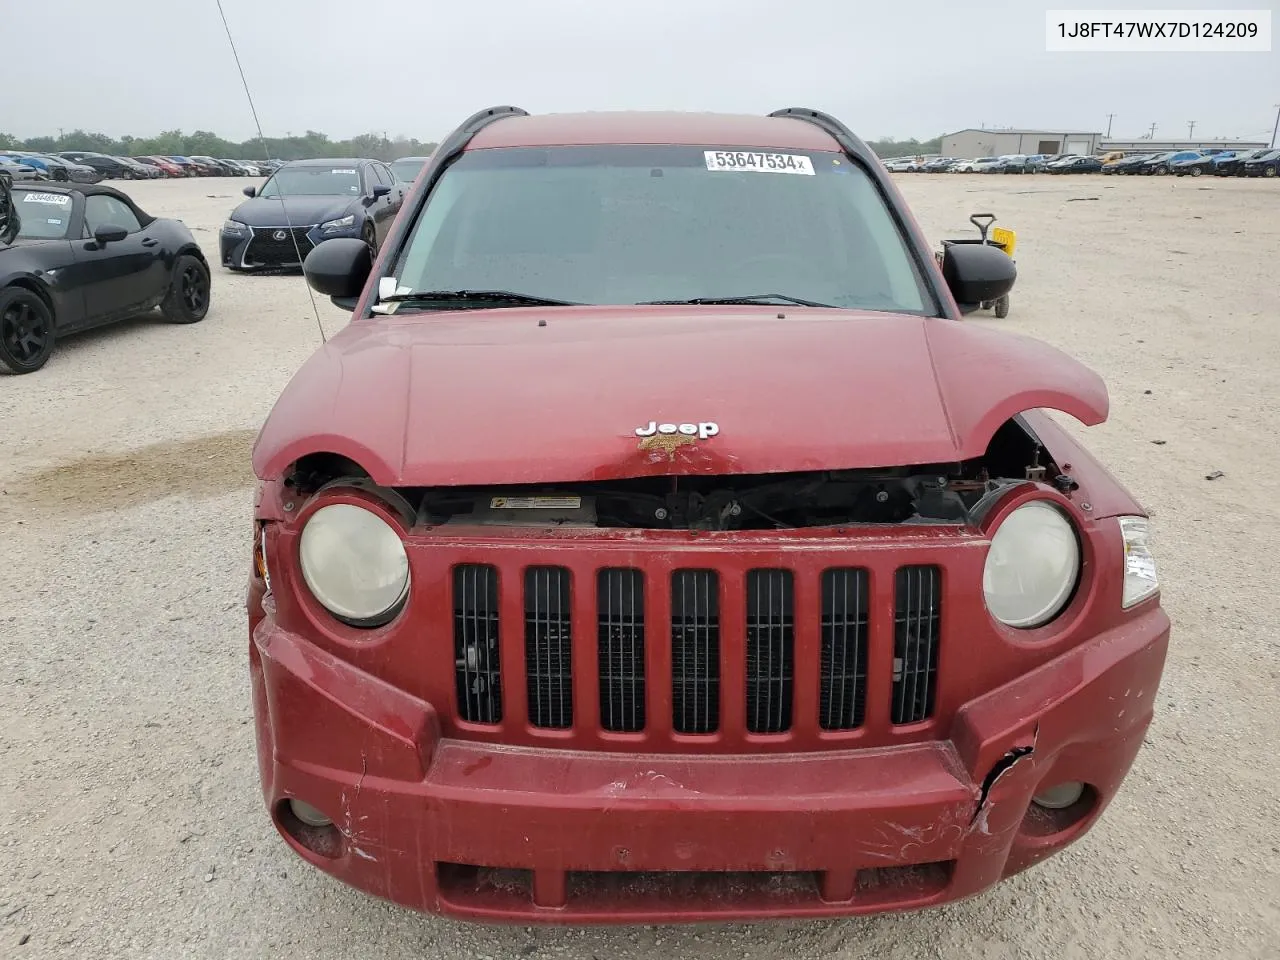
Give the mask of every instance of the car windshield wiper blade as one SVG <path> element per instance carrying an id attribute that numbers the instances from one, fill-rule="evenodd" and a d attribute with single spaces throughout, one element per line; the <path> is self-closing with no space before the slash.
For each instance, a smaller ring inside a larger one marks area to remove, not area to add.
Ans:
<path id="1" fill-rule="evenodd" d="M 511 291 L 497 290 L 434 290 L 432 291 L 413 291 L 380 298 L 378 303 L 404 303 L 409 304 L 443 302 L 469 302 L 489 304 L 502 304 L 536 306 L 558 306 L 581 305 L 572 301 L 548 298 Z"/>
<path id="2" fill-rule="evenodd" d="M 834 308 L 835 305 L 808 300 L 784 294 L 770 293 L 744 296 L 644 301 L 637 305 L 763 305 L 775 304 L 779 302 L 803 306 L 825 308 Z"/>

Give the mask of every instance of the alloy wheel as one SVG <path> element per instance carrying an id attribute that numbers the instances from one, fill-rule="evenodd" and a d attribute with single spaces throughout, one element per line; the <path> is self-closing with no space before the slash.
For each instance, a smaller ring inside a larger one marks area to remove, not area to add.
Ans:
<path id="1" fill-rule="evenodd" d="M 48 318 L 33 310 L 30 304 L 20 301 L 11 305 L 0 318 L 0 337 L 8 354 L 21 363 L 25 364 L 34 361 L 46 348 L 51 332 L 51 328 Z"/>

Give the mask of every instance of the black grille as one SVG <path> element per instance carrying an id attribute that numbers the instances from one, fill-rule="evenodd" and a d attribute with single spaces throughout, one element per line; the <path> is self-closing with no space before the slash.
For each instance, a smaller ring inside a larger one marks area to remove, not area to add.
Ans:
<path id="1" fill-rule="evenodd" d="M 493 567 L 481 565 L 463 565 L 455 567 L 453 577 L 454 637 L 456 687 L 460 717 L 467 721 L 479 723 L 498 723 L 502 717 L 501 678 L 499 636 L 498 575 Z"/>
<path id="2" fill-rule="evenodd" d="M 306 235 L 311 226 L 292 227 L 293 239 L 288 236 L 289 228 L 254 227 L 253 235 L 246 249 L 244 260 L 247 265 L 276 266 L 290 265 L 300 263 L 314 247 Z M 275 237 L 277 233 L 285 234 L 280 240 Z"/>
<path id="3" fill-rule="evenodd" d="M 822 577 L 820 704 L 820 727 L 827 730 L 845 730 L 859 728 L 864 723 L 867 682 L 868 577 L 864 570 L 838 568 L 825 570 Z"/>
<path id="4" fill-rule="evenodd" d="M 558 567 L 530 567 L 525 572 L 525 646 L 528 695 L 528 718 L 531 725 L 542 728 L 564 729 L 572 726 L 572 644 L 569 570 Z"/>
<path id="5" fill-rule="evenodd" d="M 932 714 L 936 683 L 941 606 L 940 573 L 937 567 L 929 566 L 902 567 L 896 572 L 895 593 L 895 643 L 892 706 L 892 722 L 896 724 L 913 723 L 925 720 Z"/>
<path id="6" fill-rule="evenodd" d="M 708 734 L 718 730 L 720 692 L 718 575 L 712 570 L 681 570 L 673 573 L 671 594 L 673 723 L 675 731 L 682 734 Z"/>
<path id="7" fill-rule="evenodd" d="M 598 572 L 597 590 L 599 675 L 601 724 L 605 730 L 615 732 L 639 732 L 645 728 L 644 580 L 640 571 L 631 569 L 605 569 Z"/>
<path id="8" fill-rule="evenodd" d="M 792 572 L 785 570 L 753 570 L 748 573 L 746 599 L 746 714 L 748 731 L 752 733 L 778 733 L 787 731 L 791 725 L 794 666 L 794 593 Z"/>

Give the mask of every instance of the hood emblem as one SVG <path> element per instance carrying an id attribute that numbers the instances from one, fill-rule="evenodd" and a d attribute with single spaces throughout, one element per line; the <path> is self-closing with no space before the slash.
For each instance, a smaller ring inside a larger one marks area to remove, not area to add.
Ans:
<path id="1" fill-rule="evenodd" d="M 276 230 L 273 234 L 273 239 L 278 241 L 282 241 L 286 239 L 288 235 L 285 230 Z"/>
<path id="2" fill-rule="evenodd" d="M 669 458 L 674 458 L 676 449 L 719 435 L 719 425 L 714 422 L 684 423 L 660 423 L 651 420 L 647 425 L 635 429 L 634 434 L 640 438 L 639 450 L 658 450 L 666 453 Z"/>

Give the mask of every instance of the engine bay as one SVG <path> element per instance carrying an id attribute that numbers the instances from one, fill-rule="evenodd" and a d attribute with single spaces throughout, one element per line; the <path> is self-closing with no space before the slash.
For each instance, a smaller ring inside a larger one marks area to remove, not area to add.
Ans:
<path id="1" fill-rule="evenodd" d="M 605 528 L 725 531 L 736 530 L 778 530 L 848 525 L 970 523 L 982 505 L 1009 487 L 1029 481 L 1050 482 L 1065 492 L 1076 486 L 1049 458 L 1041 443 L 1021 418 L 1013 418 L 1000 428 L 983 457 L 959 463 L 919 465 L 863 470 L 819 471 L 757 475 L 673 475 L 612 480 L 513 486 L 400 488 L 395 491 L 415 514 L 415 525 L 425 527 L 478 526 Z M 345 476 L 358 478 L 360 471 L 352 462 L 324 456 L 302 459 L 285 483 L 306 494 Z"/>

